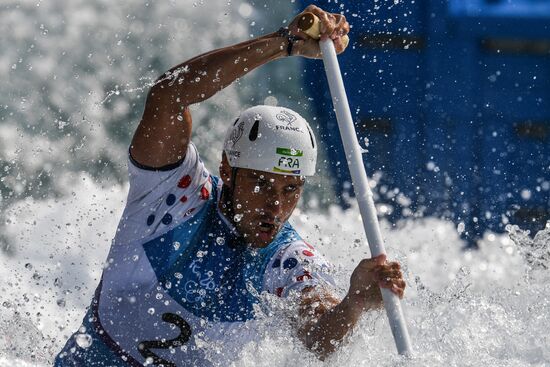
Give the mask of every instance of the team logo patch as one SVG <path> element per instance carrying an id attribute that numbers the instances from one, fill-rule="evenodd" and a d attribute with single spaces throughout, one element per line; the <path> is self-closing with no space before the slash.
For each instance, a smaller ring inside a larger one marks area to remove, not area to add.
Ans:
<path id="1" fill-rule="evenodd" d="M 293 124 L 297 119 L 297 117 L 291 113 L 287 111 L 283 110 L 281 110 L 281 112 L 277 114 L 276 115 L 277 120 L 281 121 L 286 123 L 286 125 L 276 125 L 276 130 L 282 130 L 298 132 L 303 133 L 302 129 L 299 127 L 294 126 Z"/>
<path id="2" fill-rule="evenodd" d="M 288 123 L 287 124 L 287 126 L 292 126 L 292 123 L 297 120 L 297 117 L 288 111 L 282 110 L 280 113 L 276 114 L 276 118 L 280 121 Z"/>
<path id="3" fill-rule="evenodd" d="M 229 140 L 232 144 L 233 146 L 239 141 L 243 134 L 244 130 L 244 121 L 241 121 L 238 125 L 238 126 L 233 129 L 230 136 Z"/>
<path id="4" fill-rule="evenodd" d="M 303 151 L 301 150 L 290 148 L 283 148 L 280 147 L 276 148 L 276 153 L 281 155 L 290 156 L 294 156 L 298 157 L 303 156 Z"/>

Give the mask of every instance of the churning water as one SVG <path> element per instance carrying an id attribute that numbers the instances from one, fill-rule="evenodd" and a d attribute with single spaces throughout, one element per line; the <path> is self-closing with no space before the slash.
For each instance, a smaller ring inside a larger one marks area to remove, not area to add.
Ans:
<path id="1" fill-rule="evenodd" d="M 366 315 L 344 347 L 324 364 L 329 365 L 435 366 L 439 365 L 498 366 L 545 365 L 550 361 L 549 315 L 550 311 L 549 252 L 550 230 L 541 231 L 532 239 L 517 229 L 510 228 L 510 235 L 487 235 L 479 251 L 464 252 L 456 230 L 452 224 L 437 219 L 409 220 L 394 230 L 384 229 L 390 255 L 405 266 L 408 288 L 404 306 L 416 352 L 413 360 L 402 360 L 395 355 L 393 342 L 384 313 L 374 312 Z M 102 187 L 83 174 L 67 182 L 74 193 L 65 199 L 29 200 L 11 206 L 7 215 L 10 221 L 7 231 L 16 250 L 15 256 L 1 256 L 2 290 L 0 312 L 0 365 L 47 365 L 71 333 L 76 330 L 98 282 L 112 236 L 125 199 L 126 186 Z M 295 213 L 292 221 L 306 237 L 337 266 L 337 282 L 344 291 L 354 265 L 368 253 L 356 207 L 345 212 L 333 206 L 327 214 L 313 211 Z M 246 346 L 235 366 L 265 366 L 298 364 L 323 365 L 302 348 L 298 339 L 288 337 L 291 328 L 276 317 L 265 321 L 265 338 Z"/>
<path id="2" fill-rule="evenodd" d="M 292 4 L 248 3 L 241 1 L 128 1 L 116 3 L 101 0 L 45 1 L 2 1 L 0 72 L 4 90 L 0 95 L 0 245 L 0 366 L 49 366 L 69 335 L 77 330 L 97 284 L 126 196 L 125 162 L 128 143 L 142 110 L 144 96 L 151 81 L 171 66 L 197 54 L 276 29 L 289 14 Z M 416 354 L 410 361 L 397 357 L 384 312 L 367 314 L 339 352 L 321 364 L 292 336 L 291 327 L 276 317 L 266 318 L 264 339 L 248 344 L 234 362 L 236 366 L 308 365 L 369 366 L 517 366 L 550 364 L 550 227 L 532 238 L 513 226 L 506 235 L 487 234 L 478 251 L 464 252 L 456 228 L 447 221 L 427 218 L 406 220 L 395 229 L 383 222 L 388 254 L 403 263 L 408 286 L 404 306 Z M 286 60 L 264 67 L 192 110 L 195 121 L 194 141 L 213 172 L 227 121 L 232 121 L 240 109 L 256 103 L 278 103 L 307 113 L 308 106 L 297 84 L 300 70 L 295 60 Z M 357 208 L 344 211 L 336 207 L 325 209 L 300 209 L 291 219 L 301 233 L 336 265 L 341 294 L 345 291 L 351 271 L 361 258 L 369 256 Z M 84 334 L 78 344 L 85 348 L 89 342 Z"/>

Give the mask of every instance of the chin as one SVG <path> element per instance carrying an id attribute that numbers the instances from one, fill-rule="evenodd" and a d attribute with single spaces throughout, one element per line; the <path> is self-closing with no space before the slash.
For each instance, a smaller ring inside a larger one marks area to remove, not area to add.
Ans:
<path id="1" fill-rule="evenodd" d="M 273 240 L 273 238 L 269 239 L 268 241 L 264 241 L 257 237 L 256 237 L 254 241 L 250 243 L 252 247 L 257 248 L 263 248 L 268 246 Z"/>

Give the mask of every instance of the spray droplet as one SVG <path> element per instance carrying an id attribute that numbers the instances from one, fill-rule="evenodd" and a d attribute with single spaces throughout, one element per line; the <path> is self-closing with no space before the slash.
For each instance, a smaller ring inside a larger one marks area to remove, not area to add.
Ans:
<path id="1" fill-rule="evenodd" d="M 242 219 L 243 215 L 241 214 L 236 214 L 233 219 L 234 219 L 235 222 L 240 222 Z"/>
<path id="2" fill-rule="evenodd" d="M 225 243 L 225 239 L 222 237 L 217 237 L 216 240 L 217 244 L 222 245 Z"/>
<path id="3" fill-rule="evenodd" d="M 147 312 L 149 313 L 147 314 L 153 315 L 155 313 L 155 309 L 153 308 L 149 308 Z"/>
<path id="4" fill-rule="evenodd" d="M 254 193 L 259 193 L 260 189 L 260 187 L 259 186 L 255 186 L 254 189 Z"/>
<path id="5" fill-rule="evenodd" d="M 89 334 L 81 333 L 80 334 L 76 334 L 75 337 L 76 342 L 79 347 L 85 349 L 89 348 L 92 344 L 92 338 Z"/>

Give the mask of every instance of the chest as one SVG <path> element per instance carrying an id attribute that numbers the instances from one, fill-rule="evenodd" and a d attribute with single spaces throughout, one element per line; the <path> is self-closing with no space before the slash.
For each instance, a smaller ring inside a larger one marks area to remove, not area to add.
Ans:
<path id="1" fill-rule="evenodd" d="M 230 232 L 217 216 L 207 216 L 202 221 L 203 225 L 199 226 L 190 232 L 190 228 L 177 228 L 166 234 L 143 245 L 146 254 L 154 270 L 159 284 L 177 302 L 188 311 L 199 317 L 214 321 L 244 321 L 254 318 L 254 304 L 258 302 L 257 295 L 262 292 L 265 267 L 270 258 L 270 251 L 264 249 L 256 251 L 248 248 L 243 244 L 241 239 Z"/>

